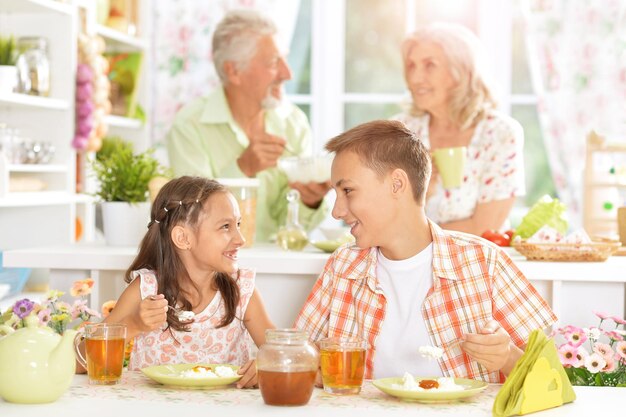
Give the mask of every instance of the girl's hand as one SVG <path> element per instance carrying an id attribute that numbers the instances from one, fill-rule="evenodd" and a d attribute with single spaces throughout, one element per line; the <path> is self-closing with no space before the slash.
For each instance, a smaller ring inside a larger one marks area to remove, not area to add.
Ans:
<path id="1" fill-rule="evenodd" d="M 151 331 L 161 329 L 167 320 L 168 303 L 163 294 L 158 294 L 153 296 L 147 297 L 140 302 L 138 312 L 137 329 L 142 332 Z"/>
<path id="2" fill-rule="evenodd" d="M 239 369 L 237 373 L 244 376 L 237 382 L 237 388 L 258 388 L 258 381 L 256 365 L 256 360 L 250 360 Z"/>

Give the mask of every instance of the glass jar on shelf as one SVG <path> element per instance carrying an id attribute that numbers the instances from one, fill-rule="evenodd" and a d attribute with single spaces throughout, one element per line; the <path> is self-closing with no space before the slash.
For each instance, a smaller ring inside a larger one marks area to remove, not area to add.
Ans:
<path id="1" fill-rule="evenodd" d="M 48 42 L 46 38 L 40 37 L 19 37 L 17 44 L 17 48 L 20 53 L 17 60 L 16 65 L 18 72 L 18 83 L 17 92 L 25 94 L 48 97 L 50 90 L 50 67 L 48 55 Z"/>

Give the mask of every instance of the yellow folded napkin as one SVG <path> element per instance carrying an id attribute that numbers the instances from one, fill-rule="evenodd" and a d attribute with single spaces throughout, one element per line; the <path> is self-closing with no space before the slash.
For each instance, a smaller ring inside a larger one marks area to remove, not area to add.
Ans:
<path id="1" fill-rule="evenodd" d="M 493 415 L 497 417 L 506 417 L 514 415 L 523 415 L 542 410 L 559 406 L 575 400 L 576 396 L 574 391 L 559 359 L 554 342 L 545 335 L 542 330 L 534 330 L 529 338 L 524 355 L 520 358 L 496 397 L 493 407 Z"/>

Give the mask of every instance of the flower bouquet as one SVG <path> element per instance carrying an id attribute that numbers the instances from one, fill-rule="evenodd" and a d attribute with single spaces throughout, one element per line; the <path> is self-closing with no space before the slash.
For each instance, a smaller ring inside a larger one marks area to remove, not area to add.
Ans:
<path id="1" fill-rule="evenodd" d="M 613 386 L 626 387 L 626 341 L 624 341 L 626 320 L 600 312 L 593 312 L 600 320 L 598 327 L 582 328 L 569 325 L 561 328 L 553 332 L 553 336 L 559 335 L 566 341 L 558 347 L 559 357 L 572 384 L 586 386 Z M 604 322 L 616 324 L 612 330 L 607 330 L 602 327 Z M 584 346 L 587 341 L 589 349 Z"/>
<path id="2" fill-rule="evenodd" d="M 37 320 L 41 326 L 48 326 L 61 335 L 69 328 L 77 328 L 95 317 L 100 318 L 100 314 L 87 306 L 87 300 L 85 296 L 89 295 L 94 284 L 91 278 L 75 281 L 69 293 L 74 297 L 79 297 L 71 304 L 59 299 L 65 293 L 55 290 L 49 291 L 41 303 L 37 303 L 28 299 L 23 299 L 18 301 L 0 316 L 0 325 L 6 325 L 15 329 L 25 327 L 27 320 Z"/>

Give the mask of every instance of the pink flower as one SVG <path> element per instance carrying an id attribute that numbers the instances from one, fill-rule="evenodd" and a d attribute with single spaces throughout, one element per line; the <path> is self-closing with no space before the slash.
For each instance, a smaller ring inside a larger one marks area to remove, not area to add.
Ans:
<path id="1" fill-rule="evenodd" d="M 606 364 L 604 368 L 603 367 L 602 372 L 613 372 L 616 368 L 616 363 L 613 357 L 609 357 L 611 358 L 605 358 L 606 362 Z"/>
<path id="2" fill-rule="evenodd" d="M 614 352 L 610 346 L 604 343 L 597 342 L 594 347 L 593 350 L 596 354 L 597 353 L 603 357 L 607 362 L 607 364 L 610 359 L 612 359 L 615 353 Z"/>
<path id="3" fill-rule="evenodd" d="M 585 366 L 590 373 L 596 373 L 601 371 L 606 366 L 606 362 L 598 353 L 594 353 L 585 358 Z"/>
<path id="4" fill-rule="evenodd" d="M 626 360 L 626 341 L 621 341 L 616 344 L 616 352 L 619 357 Z"/>
<path id="5" fill-rule="evenodd" d="M 577 357 L 578 353 L 578 348 L 569 344 L 564 344 L 559 347 L 558 351 L 561 363 L 565 366 L 575 366 L 579 361 Z"/>
<path id="6" fill-rule="evenodd" d="M 611 317 L 607 314 L 609 313 L 603 312 L 593 311 L 593 312 L 596 316 L 602 320 L 604 320 L 609 318 Z"/>
<path id="7" fill-rule="evenodd" d="M 589 354 L 585 348 L 581 346 L 577 348 L 576 360 L 577 359 L 576 363 L 573 366 L 577 368 L 583 367 L 585 363 L 585 359 L 589 356 Z"/>
<path id="8" fill-rule="evenodd" d="M 603 333 L 605 334 L 605 335 L 615 341 L 620 341 L 624 340 L 624 338 L 621 334 L 616 331 L 607 331 Z"/>
<path id="9" fill-rule="evenodd" d="M 626 320 L 622 318 L 615 316 L 611 316 L 613 317 L 609 317 L 616 323 L 619 324 L 626 325 Z"/>
<path id="10" fill-rule="evenodd" d="M 46 326 L 50 320 L 51 318 L 51 313 L 50 309 L 43 309 L 39 311 L 38 316 L 41 325 Z"/>
<path id="11" fill-rule="evenodd" d="M 567 340 L 569 344 L 575 347 L 579 346 L 587 340 L 587 336 L 582 329 L 576 328 L 572 326 L 572 330 L 569 332 L 564 334 L 564 336 Z"/>

